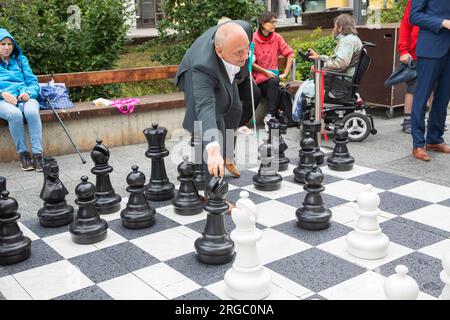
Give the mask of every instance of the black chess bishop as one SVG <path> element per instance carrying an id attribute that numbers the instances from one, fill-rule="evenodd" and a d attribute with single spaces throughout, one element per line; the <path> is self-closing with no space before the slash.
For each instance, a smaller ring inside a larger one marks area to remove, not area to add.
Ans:
<path id="1" fill-rule="evenodd" d="M 144 193 L 146 176 L 142 172 L 138 171 L 139 167 L 136 165 L 132 165 L 132 170 L 127 177 L 127 182 L 128 186 L 126 190 L 130 193 L 126 208 L 121 211 L 121 218 L 123 226 L 130 229 L 140 229 L 152 226 L 155 222 L 155 217 L 156 213 L 155 209 L 151 207 L 146 198 Z"/>
<path id="2" fill-rule="evenodd" d="M 348 171 L 352 170 L 355 160 L 350 154 L 347 147 L 348 141 L 348 132 L 343 123 L 339 121 L 339 124 L 335 127 L 334 132 L 334 140 L 335 146 L 331 156 L 327 158 L 328 167 L 332 170 L 339 171 Z"/>
<path id="3" fill-rule="evenodd" d="M 176 196 L 173 200 L 174 211 L 178 214 L 183 215 L 193 215 L 201 213 L 203 209 L 204 198 L 200 196 L 196 187 L 194 183 L 194 164 L 188 160 L 187 156 L 183 157 L 183 162 L 180 163 L 177 168 L 179 174 L 178 181 L 180 181 L 179 189 Z"/>
<path id="4" fill-rule="evenodd" d="M 121 196 L 115 193 L 115 191 L 112 186 L 109 174 L 114 170 L 108 163 L 110 157 L 110 153 L 107 147 L 103 143 L 101 139 L 97 139 L 94 147 L 91 153 L 91 157 L 95 165 L 91 171 L 96 177 L 96 193 L 95 195 L 97 199 L 96 207 L 99 214 L 110 214 L 119 211 L 121 207 Z"/>
<path id="5" fill-rule="evenodd" d="M 157 123 L 153 123 L 151 128 L 148 128 L 143 131 L 148 143 L 148 149 L 144 155 L 152 160 L 151 167 L 151 174 L 149 183 L 146 185 L 145 192 L 146 198 L 151 201 L 161 201 L 173 199 L 175 186 L 168 179 L 165 167 L 164 158 L 168 156 L 169 152 L 165 147 L 165 140 L 167 133 L 167 129 L 163 127 L 159 127 Z"/>
<path id="6" fill-rule="evenodd" d="M 264 139 L 262 144 L 259 146 L 258 151 L 261 163 L 257 174 L 253 176 L 253 183 L 254 187 L 258 190 L 265 191 L 272 191 L 277 190 L 281 188 L 282 177 L 277 172 L 277 164 L 272 162 L 274 158 L 273 153 L 273 147 L 268 141 L 268 139 Z"/>
<path id="7" fill-rule="evenodd" d="M 83 181 L 76 186 L 75 191 L 77 198 L 75 202 L 79 207 L 76 213 L 74 220 L 69 228 L 72 237 L 72 241 L 78 244 L 91 244 L 99 242 L 105 239 L 107 235 L 108 224 L 104 219 L 100 218 L 95 204 L 97 202 L 95 186 L 89 182 L 87 176 L 82 176 L 80 181 Z"/>
<path id="8" fill-rule="evenodd" d="M 59 178 L 59 168 L 56 159 L 49 157 L 45 157 L 42 164 L 43 168 L 44 181 L 42 189 L 39 197 L 44 201 L 42 208 L 38 210 L 37 216 L 40 224 L 45 227 L 58 227 L 70 224 L 73 220 L 73 216 L 74 208 L 68 204 L 64 197 L 69 193 Z"/>

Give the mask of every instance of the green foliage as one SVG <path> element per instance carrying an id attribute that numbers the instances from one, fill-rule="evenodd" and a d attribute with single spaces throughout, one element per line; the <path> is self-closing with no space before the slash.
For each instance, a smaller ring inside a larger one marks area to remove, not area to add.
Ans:
<path id="1" fill-rule="evenodd" d="M 7 28 L 18 42 L 26 55 L 35 74 L 44 74 L 89 71 L 107 69 L 112 69 L 121 54 L 127 29 L 125 22 L 129 15 L 124 9 L 123 0 L 3 0 L 0 9 L 0 26 Z M 98 90 L 88 88 L 81 90 L 71 89 L 71 97 L 75 100 L 107 96 L 115 91 L 116 86 L 111 85 Z M 77 13 L 68 9 L 70 5 L 78 6 L 80 15 L 79 27 L 71 28 L 69 22 L 76 22 Z"/>
<path id="2" fill-rule="evenodd" d="M 225 16 L 231 19 L 240 19 L 249 21 L 256 26 L 256 20 L 260 13 L 264 8 L 260 1 L 248 0 L 193 0 L 189 1 L 181 0 L 164 0 L 163 5 L 163 10 L 167 18 L 159 22 L 158 29 L 161 35 L 159 39 L 161 44 L 177 44 L 163 49 L 151 58 L 164 64 L 179 64 L 186 51 L 193 42 L 208 29 L 216 24 L 221 17 Z"/>
<path id="3" fill-rule="evenodd" d="M 408 2 L 408 0 L 397 0 L 394 5 L 392 9 L 385 9 L 381 10 L 381 23 L 396 23 L 400 22 L 403 17 L 404 13 L 404 11 Z"/>
<path id="4" fill-rule="evenodd" d="M 305 52 L 309 49 L 314 49 L 318 53 L 322 55 L 332 55 L 335 48 L 337 44 L 333 36 L 330 35 L 326 36 L 322 36 L 322 31 L 319 27 L 306 38 L 299 38 L 291 40 L 289 44 L 293 49 L 296 54 L 299 48 L 300 49 Z M 310 74 L 310 69 L 313 64 L 312 62 L 307 62 L 297 57 L 296 65 L 297 69 L 296 78 L 303 81 L 309 78 Z"/>

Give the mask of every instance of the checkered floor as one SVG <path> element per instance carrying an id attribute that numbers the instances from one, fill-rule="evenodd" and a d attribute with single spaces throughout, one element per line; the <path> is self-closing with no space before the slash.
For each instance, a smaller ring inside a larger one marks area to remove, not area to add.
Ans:
<path id="1" fill-rule="evenodd" d="M 347 172 L 334 172 L 323 166 L 325 181 L 324 201 L 333 214 L 331 228 L 321 231 L 307 231 L 296 227 L 295 212 L 306 194 L 300 185 L 294 183 L 291 166 L 283 175 L 283 188 L 274 192 L 262 192 L 254 189 L 251 180 L 257 169 L 244 171 L 240 179 L 228 178 L 230 186 L 228 201 L 237 202 L 241 190 L 248 190 L 251 198 L 259 207 L 258 227 L 264 232 L 258 246 L 262 262 L 272 272 L 272 292 L 268 299 L 385 299 L 382 287 L 385 278 L 394 273 L 395 265 L 404 264 L 409 268 L 409 273 L 420 285 L 419 299 L 437 299 L 444 285 L 438 276 L 442 268 L 440 260 L 445 250 L 450 250 L 450 188 L 386 173 L 355 165 L 354 170 Z M 175 215 L 170 200 L 162 203 L 152 203 L 157 210 L 156 225 L 143 230 L 129 230 L 122 227 L 119 212 L 103 216 L 109 223 L 108 237 L 103 241 L 93 245 L 77 245 L 72 242 L 67 227 L 49 229 L 41 227 L 35 219 L 20 223 L 23 233 L 32 239 L 32 256 L 24 262 L 0 268 L 0 291 L 8 299 L 229 299 L 225 294 L 223 278 L 231 263 L 219 266 L 204 265 L 196 260 L 193 242 L 200 236 L 205 224 L 206 212 L 188 217 Z M 363 260 L 351 256 L 346 252 L 345 237 L 356 223 L 355 202 L 358 193 L 368 182 L 374 186 L 381 199 L 379 222 L 383 231 L 391 240 L 387 256 L 378 260 Z M 227 231 L 234 229 L 231 217 L 227 214 L 225 219 Z"/>

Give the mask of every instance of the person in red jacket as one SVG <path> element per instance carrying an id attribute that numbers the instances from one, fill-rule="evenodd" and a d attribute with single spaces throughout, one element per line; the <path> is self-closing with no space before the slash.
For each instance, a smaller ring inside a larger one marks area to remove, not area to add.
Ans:
<path id="1" fill-rule="evenodd" d="M 403 18 L 400 26 L 399 33 L 398 48 L 401 62 L 407 64 L 410 59 L 416 61 L 417 59 L 415 52 L 419 31 L 419 27 L 411 24 L 409 20 L 410 14 L 411 0 L 409 0 L 405 9 Z M 411 134 L 411 112 L 414 95 L 415 92 L 417 79 L 413 79 L 407 83 L 407 93 L 405 94 L 404 113 L 404 120 L 402 124 L 403 130 L 406 133 Z"/>

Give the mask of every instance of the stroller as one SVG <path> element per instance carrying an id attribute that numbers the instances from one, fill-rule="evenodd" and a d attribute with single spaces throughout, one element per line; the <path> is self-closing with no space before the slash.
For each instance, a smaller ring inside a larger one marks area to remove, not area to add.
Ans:
<path id="1" fill-rule="evenodd" d="M 371 134 L 375 135 L 377 132 L 374 125 L 373 117 L 366 113 L 367 106 L 361 98 L 359 94 L 359 85 L 365 72 L 368 70 L 371 60 L 367 52 L 367 47 L 375 47 L 375 44 L 368 42 L 363 42 L 363 46 L 355 70 L 355 74 L 351 77 L 344 73 L 325 70 L 325 87 L 324 120 L 325 130 L 329 131 L 333 131 L 337 122 L 343 122 L 345 127 L 349 131 L 348 140 L 352 142 L 359 142 L 363 141 Z M 315 101 L 316 97 L 311 98 L 306 98 L 306 107 L 303 111 L 302 119 L 308 119 L 315 114 Z M 333 93 L 333 84 L 337 84 L 340 86 L 344 83 L 345 91 L 338 99 L 334 99 L 329 96 L 330 89 Z M 312 61 L 307 54 L 299 50 L 298 53 L 301 58 L 307 61 Z M 334 81 L 339 78 L 341 81 Z M 343 81 L 340 79 L 350 79 Z"/>

